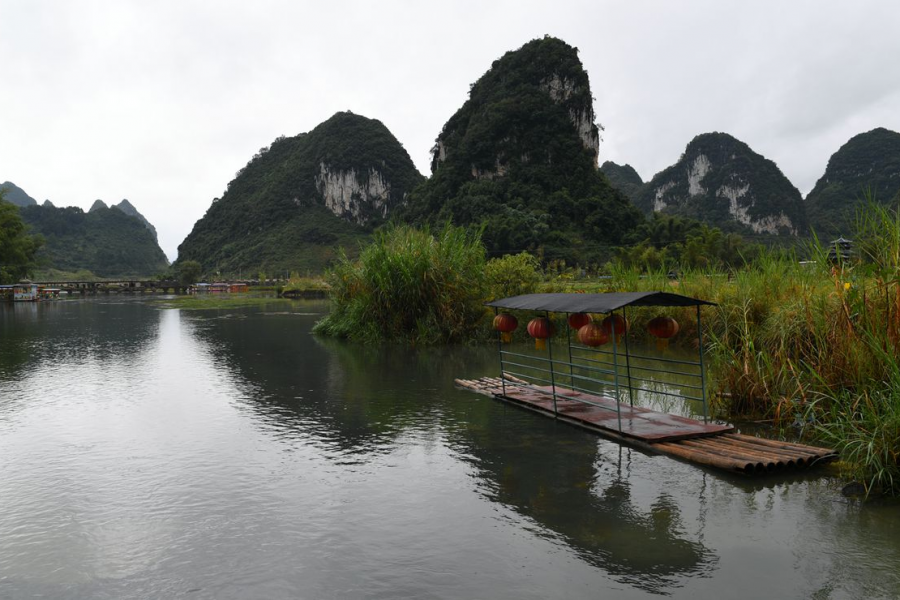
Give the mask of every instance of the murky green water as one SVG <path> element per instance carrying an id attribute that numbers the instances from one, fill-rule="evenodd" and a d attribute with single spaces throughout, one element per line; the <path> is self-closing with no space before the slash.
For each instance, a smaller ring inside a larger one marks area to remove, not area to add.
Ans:
<path id="1" fill-rule="evenodd" d="M 453 378 L 497 374 L 494 348 L 364 348 L 311 336 L 310 328 L 327 308 L 323 303 L 281 303 L 246 309 L 186 312 L 135 299 L 109 299 L 6 306 L 0 317 L 0 598 L 486 598 L 894 598 L 900 596 L 900 506 L 890 503 L 863 505 L 840 496 L 840 482 L 819 474 L 758 480 L 730 477 L 619 446 L 582 431 L 453 387 Z"/>

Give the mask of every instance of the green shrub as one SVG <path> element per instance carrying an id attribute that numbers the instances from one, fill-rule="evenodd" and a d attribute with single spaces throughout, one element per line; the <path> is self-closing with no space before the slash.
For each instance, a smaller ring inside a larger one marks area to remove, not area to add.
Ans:
<path id="1" fill-rule="evenodd" d="M 523 252 L 513 255 L 509 255 L 489 260 L 485 266 L 485 274 L 488 291 L 488 296 L 492 299 L 497 299 L 535 292 L 541 280 L 541 275 L 537 258 L 527 252 Z"/>

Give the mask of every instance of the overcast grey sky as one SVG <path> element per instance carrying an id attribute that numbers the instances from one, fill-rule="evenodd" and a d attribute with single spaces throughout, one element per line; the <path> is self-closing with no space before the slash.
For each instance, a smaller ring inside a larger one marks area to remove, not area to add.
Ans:
<path id="1" fill-rule="evenodd" d="M 605 128 L 600 159 L 632 164 L 645 180 L 674 162 L 694 135 L 711 131 L 727 131 L 775 162 L 805 196 L 824 171 L 829 156 L 853 135 L 880 126 L 900 131 L 900 1 L 689 1 L 390 1 L 154 1 L 0 0 L 0 181 L 11 180 L 38 200 L 88 208 L 97 197 L 111 204 L 127 197 L 158 229 L 161 247 L 174 260 L 178 245 L 250 156 L 278 136 L 308 131 L 337 111 L 346 110 L 381 120 L 403 144 L 420 170 L 428 175 L 429 151 L 443 124 L 466 99 L 469 86 L 502 54 L 547 33 L 578 47 L 590 76 L 598 120 Z"/>

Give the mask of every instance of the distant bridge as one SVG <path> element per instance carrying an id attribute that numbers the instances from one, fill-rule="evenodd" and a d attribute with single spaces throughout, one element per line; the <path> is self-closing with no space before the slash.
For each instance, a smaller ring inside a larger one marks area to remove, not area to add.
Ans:
<path id="1" fill-rule="evenodd" d="M 117 279 L 115 280 L 93 281 L 34 281 L 33 283 L 42 287 L 59 289 L 61 294 L 75 295 L 73 294 L 88 295 L 119 293 L 129 294 L 164 293 L 185 294 L 190 286 L 175 280 L 147 280 Z"/>

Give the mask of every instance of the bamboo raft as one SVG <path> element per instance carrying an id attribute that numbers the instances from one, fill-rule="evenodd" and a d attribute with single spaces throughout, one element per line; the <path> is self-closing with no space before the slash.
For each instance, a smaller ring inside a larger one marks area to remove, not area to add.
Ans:
<path id="1" fill-rule="evenodd" d="M 645 409 L 616 404 L 615 400 L 564 389 L 554 396 L 552 388 L 531 385 L 507 374 L 504 379 L 488 377 L 475 380 L 455 379 L 457 386 L 593 431 L 606 438 L 651 452 L 731 472 L 748 475 L 808 468 L 836 459 L 836 453 L 830 449 L 765 439 L 737 433 L 729 426 L 707 424 L 691 419 Z M 614 412 L 617 407 L 626 418 L 619 422 Z"/>

